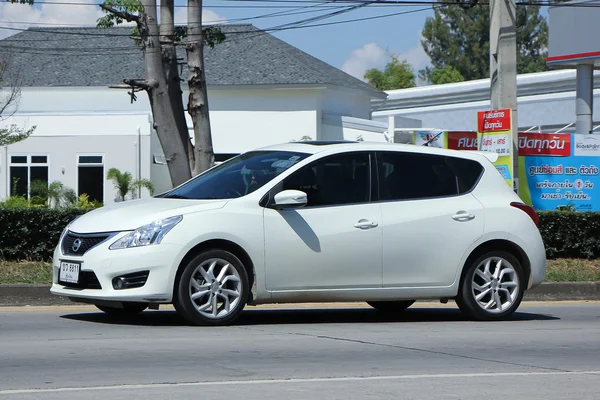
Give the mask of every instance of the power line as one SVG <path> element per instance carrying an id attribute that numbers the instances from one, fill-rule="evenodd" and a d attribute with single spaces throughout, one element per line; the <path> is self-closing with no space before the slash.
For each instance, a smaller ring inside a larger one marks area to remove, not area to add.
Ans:
<path id="1" fill-rule="evenodd" d="M 239 18 L 227 19 L 227 23 L 236 23 L 244 21 L 256 20 L 261 19 L 281 17 L 304 14 L 314 13 L 322 11 L 322 9 L 313 9 L 307 10 L 304 8 L 312 7 L 314 6 L 306 6 L 308 7 L 303 7 L 260 15 Z M 82 24 L 53 23 L 21 21 L 0 21 L 0 24 L 10 24 L 33 25 L 38 25 L 58 27 L 82 27 Z M 217 24 L 222 21 L 218 20 L 203 21 L 205 25 Z M 328 9 L 341 9 L 347 6 L 336 6 L 335 7 L 331 7 Z"/>
<path id="2" fill-rule="evenodd" d="M 270 3 L 279 5 L 233 5 L 204 5 L 203 8 L 297 8 L 297 4 L 313 4 L 317 7 L 328 8 L 338 8 L 340 4 L 364 4 L 385 6 L 394 5 L 468 5 L 472 2 L 457 0 L 459 1 L 445 0 L 440 1 L 430 0 L 338 0 L 327 2 L 320 0 L 226 0 L 226 1 L 243 3 L 252 2 Z M 519 1 L 515 3 L 518 5 L 564 7 L 600 7 L 600 2 L 576 3 L 557 3 L 552 0 L 544 0 L 540 1 Z M 65 2 L 48 0 L 46 1 L 36 1 L 35 4 L 63 5 L 80 6 L 99 6 L 103 3 Z M 186 8 L 192 6 L 184 5 L 173 5 L 177 8 Z M 489 5 L 489 1 L 479 1 L 478 4 L 485 5 Z M 337 5 L 331 4 L 327 3 L 334 3 Z"/>

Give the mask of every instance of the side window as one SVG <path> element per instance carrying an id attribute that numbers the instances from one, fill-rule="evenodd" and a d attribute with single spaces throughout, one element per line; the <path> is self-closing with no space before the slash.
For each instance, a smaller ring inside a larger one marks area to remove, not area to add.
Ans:
<path id="1" fill-rule="evenodd" d="M 328 157 L 318 161 L 299 170 L 284 180 L 282 190 L 296 189 L 307 193 L 308 202 L 307 207 L 361 203 L 370 201 L 370 158 L 369 153 L 349 153 Z"/>
<path id="2" fill-rule="evenodd" d="M 459 193 L 465 193 L 471 191 L 478 181 L 483 171 L 483 166 L 477 161 L 454 157 L 449 157 L 446 159 L 451 163 L 458 180 Z"/>
<path id="3" fill-rule="evenodd" d="M 443 156 L 406 152 L 382 152 L 378 153 L 379 165 L 380 200 L 403 200 L 449 196 L 458 194 L 457 178 L 451 166 Z"/>

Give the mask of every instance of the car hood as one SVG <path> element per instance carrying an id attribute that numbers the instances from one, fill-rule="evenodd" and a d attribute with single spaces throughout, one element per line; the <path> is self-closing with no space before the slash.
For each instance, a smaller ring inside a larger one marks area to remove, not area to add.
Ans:
<path id="1" fill-rule="evenodd" d="M 134 230 L 156 220 L 175 216 L 222 208 L 229 200 L 202 200 L 158 198 L 126 201 L 105 206 L 91 211 L 77 218 L 69 227 L 70 231 L 81 233 L 108 232 Z"/>

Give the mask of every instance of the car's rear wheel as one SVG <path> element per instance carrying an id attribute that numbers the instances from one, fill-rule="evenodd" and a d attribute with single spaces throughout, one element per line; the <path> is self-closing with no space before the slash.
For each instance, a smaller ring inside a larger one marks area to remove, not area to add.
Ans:
<path id="1" fill-rule="evenodd" d="M 129 316 L 138 314 L 142 312 L 149 306 L 145 303 L 123 303 L 122 307 L 110 306 L 96 304 L 96 307 L 100 310 L 109 315 L 118 316 Z"/>
<path id="2" fill-rule="evenodd" d="M 249 289 L 248 279 L 245 267 L 235 255 L 227 251 L 221 250 L 210 250 L 200 254 L 192 259 L 185 265 L 177 284 L 177 292 L 175 300 L 175 306 L 179 314 L 192 325 L 228 325 L 238 318 L 245 307 Z"/>
<path id="3" fill-rule="evenodd" d="M 414 304 L 415 300 L 403 300 L 399 301 L 368 301 L 367 303 L 372 307 L 380 311 L 389 312 L 401 312 L 405 310 Z"/>
<path id="4" fill-rule="evenodd" d="M 523 269 L 520 263 L 512 254 L 502 251 L 491 251 L 480 256 L 467 266 L 461 281 L 458 295 L 456 301 L 460 309 L 472 318 L 479 320 L 502 320 L 514 313 L 521 303 L 525 288 L 525 281 Z"/>

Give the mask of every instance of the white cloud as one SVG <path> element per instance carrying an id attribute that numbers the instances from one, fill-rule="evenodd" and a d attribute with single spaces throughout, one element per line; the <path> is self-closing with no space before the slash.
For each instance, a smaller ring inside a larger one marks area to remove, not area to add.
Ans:
<path id="1" fill-rule="evenodd" d="M 58 26 L 95 26 L 97 19 L 105 15 L 98 6 L 91 5 L 97 1 L 91 0 L 63 0 L 60 2 L 68 4 L 44 4 L 31 6 L 22 4 L 13 4 L 5 2 L 0 2 L 0 14 L 2 22 L 0 26 L 11 28 L 26 29 L 30 27 L 41 27 L 50 29 Z M 18 30 L 4 29 L 0 29 L 0 39 L 13 35 L 19 32 Z M 80 3 L 88 3 L 83 5 Z"/>
<path id="2" fill-rule="evenodd" d="M 364 75 L 367 70 L 373 68 L 382 68 L 386 63 L 386 55 L 384 50 L 375 43 L 368 43 L 357 49 L 353 50 L 351 56 L 343 65 L 342 70 L 347 73 L 359 79 L 364 80 Z"/>
<path id="3" fill-rule="evenodd" d="M 369 43 L 353 51 L 351 57 L 344 63 L 342 68 L 345 72 L 358 78 L 364 80 L 364 74 L 368 69 L 375 68 L 382 69 L 390 61 L 391 55 L 386 53 L 382 48 L 375 43 Z M 401 60 L 406 60 L 411 64 L 416 76 L 421 69 L 431 64 L 429 57 L 425 52 L 420 44 L 419 45 L 404 52 L 395 55 Z"/>
<path id="4" fill-rule="evenodd" d="M 420 69 L 422 69 L 430 64 L 430 59 L 423 49 L 423 47 L 419 44 L 418 46 L 411 49 L 406 52 L 400 54 L 399 60 L 405 59 L 411 64 L 416 73 Z"/>
<path id="5" fill-rule="evenodd" d="M 61 3 L 78 3 L 76 4 L 44 4 L 31 6 L 17 3 L 13 4 L 0 1 L 0 26 L 13 29 L 0 29 L 0 40 L 20 32 L 14 29 L 25 29 L 32 27 L 47 28 L 70 26 L 76 27 L 91 26 L 96 26 L 97 19 L 107 15 L 97 6 L 93 6 L 98 0 L 62 0 Z M 203 9 L 203 20 L 205 24 L 224 23 L 227 19 L 208 9 Z M 187 19 L 187 7 L 177 7 L 175 14 L 175 23 L 184 23 Z M 131 26 L 135 23 L 126 23 L 121 25 Z M 80 3 L 88 3 L 83 5 Z"/>
<path id="6" fill-rule="evenodd" d="M 203 9 L 202 14 L 202 19 L 203 25 L 210 25 L 220 23 L 226 23 L 227 19 L 213 11 L 208 9 Z M 176 25 L 183 25 L 187 24 L 187 7 L 177 7 L 175 11 L 174 19 Z"/>

